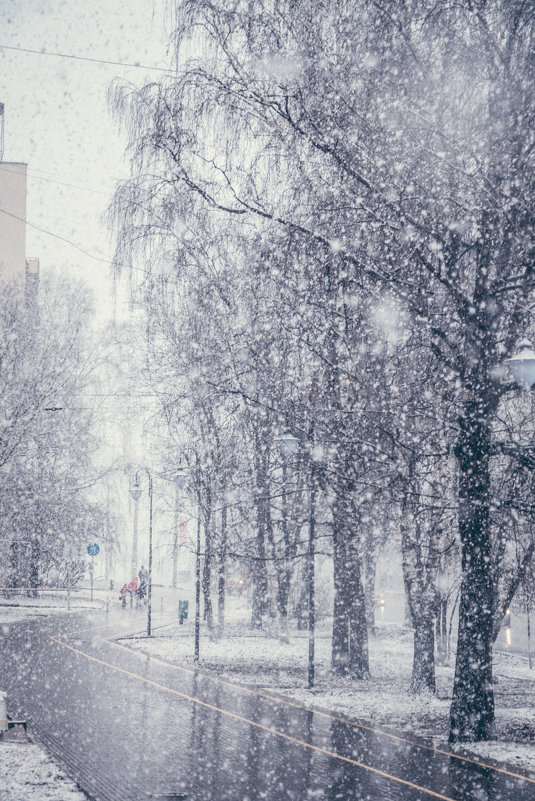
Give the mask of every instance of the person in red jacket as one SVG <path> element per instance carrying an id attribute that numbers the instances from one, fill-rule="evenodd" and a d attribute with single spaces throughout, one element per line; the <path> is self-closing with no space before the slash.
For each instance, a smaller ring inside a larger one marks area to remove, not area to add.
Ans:
<path id="1" fill-rule="evenodd" d="M 123 608 L 127 607 L 126 606 L 126 597 L 128 593 L 128 587 L 125 583 L 120 591 L 119 598 L 121 602 Z"/>
<path id="2" fill-rule="evenodd" d="M 137 605 L 137 596 L 139 581 L 137 574 L 128 584 L 127 587 L 130 597 L 130 606 L 132 609 L 134 596 L 136 598 L 136 607 Z"/>

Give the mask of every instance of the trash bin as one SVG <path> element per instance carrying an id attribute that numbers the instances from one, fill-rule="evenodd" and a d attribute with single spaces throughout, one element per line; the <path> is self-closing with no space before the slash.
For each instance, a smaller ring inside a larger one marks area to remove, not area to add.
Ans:
<path id="1" fill-rule="evenodd" d="M 179 599 L 178 606 L 178 610 L 179 624 L 183 624 L 184 620 L 188 618 L 188 609 L 189 603 L 187 600 L 181 601 Z"/>

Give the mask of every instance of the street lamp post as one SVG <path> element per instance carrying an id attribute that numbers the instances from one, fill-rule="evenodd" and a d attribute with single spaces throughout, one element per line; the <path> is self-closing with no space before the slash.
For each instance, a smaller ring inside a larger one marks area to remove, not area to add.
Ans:
<path id="1" fill-rule="evenodd" d="M 200 497 L 198 490 L 197 540 L 196 545 L 195 584 L 195 613 L 194 636 L 194 662 L 199 663 L 200 641 L 200 591 L 201 587 L 200 578 L 201 530 Z M 187 468 L 179 467 L 175 475 L 175 482 L 179 489 L 183 489 L 186 485 L 189 475 Z M 197 452 L 192 448 L 188 448 L 194 453 L 196 461 L 196 469 L 198 472 L 199 464 L 199 458 Z"/>
<path id="2" fill-rule="evenodd" d="M 152 549 L 153 519 L 153 496 L 152 477 L 148 468 L 144 467 L 136 471 L 134 485 L 130 492 L 136 503 L 136 506 L 142 491 L 139 484 L 139 476 L 140 470 L 145 471 L 148 478 L 149 500 L 149 556 L 148 569 L 147 592 L 147 636 L 151 637 L 151 619 L 152 597 Z M 137 571 L 137 566 L 133 569 Z"/>
<path id="3" fill-rule="evenodd" d="M 178 551 L 180 546 L 178 545 L 179 525 L 179 493 L 186 485 L 188 477 L 187 469 L 179 467 L 175 473 L 172 479 L 175 485 L 176 494 L 175 495 L 175 519 L 174 523 L 175 529 L 175 538 L 173 552 L 173 587 L 176 588 L 177 569 L 178 561 Z"/>
<path id="4" fill-rule="evenodd" d="M 178 566 L 180 547 L 179 541 L 180 531 L 179 497 L 179 487 L 177 482 L 175 482 L 174 514 L 173 521 L 173 535 L 172 558 L 172 588 L 176 591 L 178 584 Z"/>
<path id="5" fill-rule="evenodd" d="M 142 492 L 138 485 L 136 483 L 130 490 L 130 494 L 134 501 L 134 514 L 133 537 L 132 545 L 131 566 L 131 578 L 136 575 L 137 569 L 137 554 L 138 532 L 138 520 L 139 506 L 138 502 Z"/>
<path id="6" fill-rule="evenodd" d="M 200 491 L 197 484 L 197 499 L 198 503 L 197 522 L 196 550 L 195 563 L 195 612 L 194 635 L 194 664 L 199 663 L 200 645 L 200 607 L 201 585 L 201 516 Z M 196 450 L 189 448 L 195 456 L 197 475 L 199 466 L 199 457 Z M 180 468 L 180 472 L 184 477 L 184 486 L 188 476 L 188 471 L 184 468 Z"/>
<path id="7" fill-rule="evenodd" d="M 315 469 L 314 462 L 311 460 L 310 476 L 309 530 L 308 547 L 308 583 L 309 593 L 308 624 L 308 689 L 312 688 L 314 684 L 315 658 L 315 516 L 316 484 Z"/>
<path id="8" fill-rule="evenodd" d="M 196 573 L 195 596 L 195 628 L 194 651 L 194 662 L 199 663 L 200 637 L 200 559 L 201 537 L 201 526 L 200 509 L 198 513 L 197 526 L 196 559 Z"/>

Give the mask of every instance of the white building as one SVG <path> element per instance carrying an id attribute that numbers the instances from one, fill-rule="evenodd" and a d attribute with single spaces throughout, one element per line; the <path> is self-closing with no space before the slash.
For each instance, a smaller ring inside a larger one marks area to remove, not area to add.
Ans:
<path id="1" fill-rule="evenodd" d="M 0 102 L 0 277 L 7 280 L 18 279 L 25 281 L 27 277 L 31 280 L 37 280 L 39 273 L 39 260 L 35 259 L 26 260 L 26 224 L 27 202 L 27 163 L 7 162 L 3 160 L 4 121 L 4 105 Z"/>

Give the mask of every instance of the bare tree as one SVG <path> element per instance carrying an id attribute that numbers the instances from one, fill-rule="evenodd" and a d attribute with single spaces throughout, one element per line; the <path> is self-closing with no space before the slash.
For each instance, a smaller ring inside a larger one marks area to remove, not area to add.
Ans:
<path id="1" fill-rule="evenodd" d="M 91 497 L 91 486 L 97 474 L 92 462 L 98 443 L 95 409 L 92 399 L 85 394 L 94 386 L 98 346 L 91 348 L 90 310 L 81 288 L 72 286 L 63 281 L 58 283 L 42 281 L 37 294 L 28 299 L 16 284 L 4 284 L 0 292 L 0 328 L 3 333 L 0 360 L 1 407 L 0 438 L 0 501 L 2 539 L 12 542 L 12 571 L 8 580 L 15 586 L 37 587 L 43 582 L 55 583 L 62 574 L 64 562 L 82 558 L 81 545 L 88 532 L 87 519 L 90 511 L 95 527 L 100 520 Z"/>
<path id="2" fill-rule="evenodd" d="M 491 737 L 495 706 L 492 689 L 493 575 L 492 571 L 493 423 L 508 386 L 495 369 L 518 335 L 530 326 L 529 309 L 533 294 L 533 60 L 531 55 L 535 22 L 525 2 L 472 2 L 465 5 L 411 0 L 389 4 L 337 2 L 318 6 L 303 2 L 276 3 L 269 11 L 260 0 L 243 5 L 197 0 L 177 4 L 175 33 L 178 75 L 136 90 L 129 86 L 116 93 L 116 107 L 127 125 L 136 172 L 117 197 L 126 229 L 136 231 L 149 220 L 158 237 L 178 235 L 172 222 L 193 213 L 220 224 L 224 215 L 233 222 L 237 245 L 249 233 L 278 231 L 279 249 L 298 246 L 324 270 L 304 280 L 325 280 L 330 290 L 324 298 L 338 323 L 322 350 L 332 366 L 323 386 L 342 407 L 339 425 L 359 401 L 349 379 L 353 364 L 349 351 L 353 299 L 373 293 L 394 295 L 427 339 L 437 367 L 432 376 L 434 392 L 453 384 L 455 452 L 458 475 L 458 521 L 463 567 L 457 659 L 450 724 L 451 741 Z M 354 547 L 348 520 L 352 478 L 347 469 L 356 452 L 348 449 L 339 462 L 343 470 L 335 512 L 342 560 Z M 176 251 L 187 252 L 188 236 L 181 236 Z M 365 649 L 365 632 L 357 623 L 362 653 Z M 190 55 L 202 46 L 202 61 Z M 158 177 L 146 183 L 145 169 Z M 303 259 L 295 258 L 294 267 L 302 270 Z M 361 595 L 358 577 L 355 600 Z"/>

